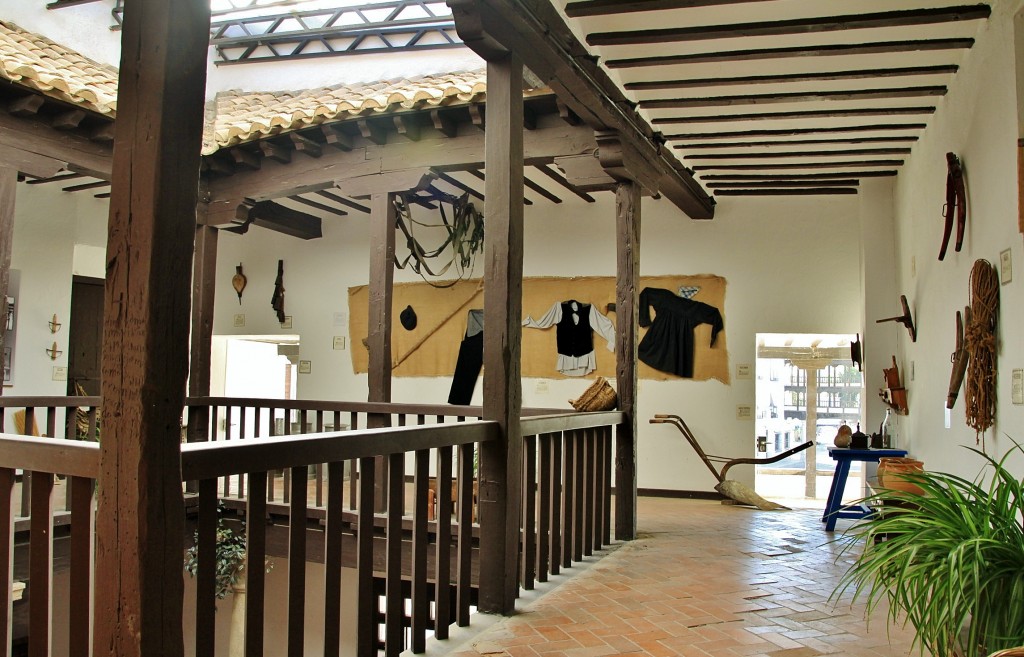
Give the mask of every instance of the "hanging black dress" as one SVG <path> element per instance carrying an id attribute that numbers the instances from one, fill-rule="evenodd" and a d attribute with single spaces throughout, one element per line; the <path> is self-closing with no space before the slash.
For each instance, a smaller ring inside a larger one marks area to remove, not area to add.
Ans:
<path id="1" fill-rule="evenodd" d="M 692 379 L 694 359 L 694 328 L 700 324 L 710 324 L 712 328 L 710 346 L 714 346 L 718 333 L 723 329 L 723 320 L 719 309 L 704 303 L 680 297 L 668 290 L 659 288 L 643 288 L 639 298 L 639 326 L 650 327 L 638 346 L 638 359 L 655 369 Z M 652 323 L 650 310 L 653 306 L 656 314 Z"/>

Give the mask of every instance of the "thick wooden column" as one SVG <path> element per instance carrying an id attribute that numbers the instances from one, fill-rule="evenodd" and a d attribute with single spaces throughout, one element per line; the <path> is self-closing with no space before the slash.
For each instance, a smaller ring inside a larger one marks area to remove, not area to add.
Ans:
<path id="1" fill-rule="evenodd" d="M 518 592 L 517 559 L 522 491 L 523 448 L 520 421 L 522 398 L 520 374 L 523 249 L 523 75 L 521 61 L 512 53 L 503 58 L 487 62 L 488 118 L 485 140 L 487 238 L 485 242 L 484 396 L 483 418 L 500 423 L 502 439 L 481 444 L 479 499 L 480 515 L 480 577 L 479 610 L 491 613 L 512 613 Z"/>
<path id="2" fill-rule="evenodd" d="M 17 178 L 17 170 L 5 167 L 0 167 L 0 358 L 2 358 L 7 322 L 7 310 L 6 297 L 9 285 L 12 244 L 13 240 L 14 218 Z M 0 375 L 0 395 L 3 395 L 2 380 Z"/>
<path id="3" fill-rule="evenodd" d="M 192 301 L 190 345 L 189 396 L 208 396 L 210 392 L 210 374 L 216 279 L 217 253 L 219 230 L 210 226 L 198 224 L 195 229 L 195 243 L 192 280 Z M 200 204 L 199 213 L 204 213 L 206 204 Z"/>
<path id="4" fill-rule="evenodd" d="M 392 316 L 395 249 L 396 213 L 392 193 L 374 193 L 371 198 L 370 255 L 368 329 L 368 402 L 390 402 L 392 398 Z M 375 511 L 381 513 L 387 510 L 388 471 L 386 458 L 377 457 L 375 468 Z M 367 429 L 390 426 L 390 416 L 370 414 L 367 419 Z"/>
<path id="5" fill-rule="evenodd" d="M 625 421 L 617 427 L 615 467 L 615 537 L 619 540 L 631 540 L 636 537 L 637 457 L 636 443 L 637 429 L 636 413 L 639 271 L 641 217 L 640 188 L 636 183 L 624 182 L 616 187 L 617 278 L 616 295 L 616 311 L 617 319 L 616 336 L 617 380 L 619 408 L 626 416 Z"/>
<path id="6" fill-rule="evenodd" d="M 103 415 L 97 523 L 94 654 L 124 657 L 180 657 L 183 653 L 182 621 L 184 508 L 181 483 L 179 419 L 184 401 L 187 372 L 191 266 L 194 238 L 210 12 L 208 0 L 130 0 L 125 6 L 108 236 L 102 377 Z"/>

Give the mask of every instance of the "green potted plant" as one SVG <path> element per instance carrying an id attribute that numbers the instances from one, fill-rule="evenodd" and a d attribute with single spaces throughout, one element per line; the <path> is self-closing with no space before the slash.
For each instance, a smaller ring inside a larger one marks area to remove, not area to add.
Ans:
<path id="1" fill-rule="evenodd" d="M 880 511 L 856 524 L 839 540 L 846 541 L 841 554 L 859 553 L 831 596 L 833 601 L 852 588 L 855 600 L 864 595 L 869 615 L 883 599 L 889 602 L 889 624 L 912 624 L 918 646 L 935 657 L 977 657 L 1024 644 L 1024 482 L 1006 468 L 1011 453 L 1023 451 L 1019 444 L 998 461 L 978 450 L 970 449 L 984 460 L 982 470 L 975 482 L 947 473 L 923 471 L 902 476 L 922 489 L 920 493 L 884 489 L 864 500 Z"/>

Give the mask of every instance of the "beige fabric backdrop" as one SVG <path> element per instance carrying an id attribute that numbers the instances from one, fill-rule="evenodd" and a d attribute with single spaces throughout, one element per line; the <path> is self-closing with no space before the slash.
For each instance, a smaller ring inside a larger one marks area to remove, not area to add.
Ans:
<path id="1" fill-rule="evenodd" d="M 454 371 L 460 343 L 465 333 L 468 310 L 483 308 L 483 285 L 478 278 L 444 289 L 435 288 L 426 283 L 404 283 L 394 285 L 393 314 L 393 377 L 450 376 Z M 572 299 L 591 304 L 617 324 L 616 312 L 606 312 L 607 304 L 615 302 L 615 279 L 611 277 L 584 277 L 570 278 L 536 277 L 523 280 L 523 314 L 539 320 L 555 302 Z M 544 330 L 524 328 L 522 346 L 522 375 L 528 377 L 551 378 L 567 378 L 556 370 L 557 357 L 555 327 Z M 728 323 L 726 319 L 724 331 L 719 334 L 715 347 L 710 347 L 710 326 L 705 324 L 696 328 L 694 380 L 716 379 L 729 384 L 729 370 L 726 337 Z M 700 291 L 692 298 L 718 308 L 725 319 L 724 309 L 726 282 L 722 277 L 709 275 L 641 277 L 641 287 L 659 287 L 675 291 L 681 286 L 700 286 Z M 349 288 L 350 330 L 353 366 L 355 373 L 366 373 L 368 365 L 368 352 L 365 344 L 368 322 L 368 286 Z M 587 376 L 615 377 L 615 353 L 607 351 L 605 340 L 594 334 L 597 371 Z M 399 321 L 399 314 L 410 304 L 417 315 L 417 328 L 408 332 Z M 674 375 L 658 371 L 640 363 L 639 378 L 659 380 L 678 379 Z"/>

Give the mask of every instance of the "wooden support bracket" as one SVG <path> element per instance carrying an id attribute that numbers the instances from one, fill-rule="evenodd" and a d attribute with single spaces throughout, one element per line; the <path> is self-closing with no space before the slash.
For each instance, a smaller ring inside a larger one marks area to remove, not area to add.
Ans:
<path id="1" fill-rule="evenodd" d="M 900 297 L 903 310 L 903 315 L 876 320 L 876 323 L 882 323 L 892 321 L 903 324 L 908 330 L 912 342 L 916 342 L 916 329 L 908 302 L 905 294 Z"/>

